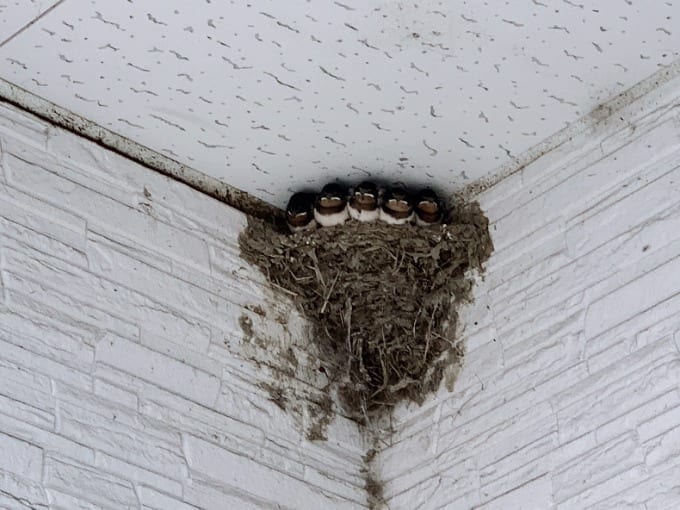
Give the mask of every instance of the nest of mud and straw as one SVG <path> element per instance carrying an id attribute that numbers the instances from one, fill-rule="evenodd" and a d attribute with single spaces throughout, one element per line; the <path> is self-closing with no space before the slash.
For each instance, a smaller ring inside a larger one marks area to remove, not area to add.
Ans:
<path id="1" fill-rule="evenodd" d="M 480 270 L 493 250 L 486 217 L 476 203 L 460 203 L 449 211 L 446 223 L 428 228 L 357 222 L 290 235 L 262 220 L 251 219 L 240 240 L 243 257 L 260 268 L 274 286 L 285 290 L 314 328 L 314 340 L 319 346 L 320 362 L 333 382 L 346 415 L 360 422 L 389 410 L 402 399 L 421 402 L 426 394 L 437 389 L 446 371 L 459 364 L 464 352 L 462 339 L 456 337 L 457 305 L 470 299 L 472 283 L 468 269 Z"/>

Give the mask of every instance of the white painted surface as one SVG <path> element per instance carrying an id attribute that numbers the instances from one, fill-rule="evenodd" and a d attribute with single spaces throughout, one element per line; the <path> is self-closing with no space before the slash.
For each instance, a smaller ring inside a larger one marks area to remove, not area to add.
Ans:
<path id="1" fill-rule="evenodd" d="M 504 510 L 651 509 L 680 508 L 680 214 L 680 79 L 676 79 L 480 195 L 480 201 L 490 218 L 496 250 L 488 264 L 488 273 L 475 289 L 476 301 L 462 316 L 469 349 L 454 393 L 441 392 L 420 407 L 402 408 L 397 412 L 398 430 L 393 444 L 378 456 L 390 509 Z"/>
<path id="2" fill-rule="evenodd" d="M 361 455 L 366 451 L 354 424 L 336 416 L 328 429 L 329 441 L 311 443 L 304 438 L 311 421 L 303 413 L 306 399 L 320 400 L 325 380 L 309 353 L 303 323 L 290 304 L 275 301 L 259 273 L 238 259 L 237 236 L 246 223 L 244 215 L 191 189 L 12 108 L 0 104 L 0 509 L 45 508 L 67 510 L 79 508 L 180 510 L 205 509 L 304 508 L 309 501 L 316 508 L 362 508 L 365 500 Z M 279 385 L 298 414 L 284 412 L 271 402 L 261 383 Z M 244 315 L 250 321 L 254 337 L 248 341 L 238 322 Z M 295 354 L 297 366 L 282 364 L 281 352 Z"/>
<path id="3" fill-rule="evenodd" d="M 432 182 L 450 192 L 506 164 L 518 164 L 516 156 L 678 57 L 680 4 L 672 1 L 646 3 L 618 0 L 522 0 L 518 2 L 365 1 L 215 2 L 74 0 L 68 0 L 0 48 L 0 76 L 129 138 L 282 207 L 293 189 L 318 186 L 335 177 L 358 181 L 369 175 L 407 182 Z M 5 12 L 16 18 L 28 9 L 11 2 Z"/>
<path id="4" fill-rule="evenodd" d="M 0 45 L 10 40 L 18 35 L 37 19 L 41 16 L 46 14 L 50 9 L 55 7 L 65 0 L 8 0 L 0 4 Z"/>
<path id="5" fill-rule="evenodd" d="M 258 383 L 280 383 L 291 396 L 317 397 L 325 381 L 307 355 L 302 322 L 288 304 L 274 300 L 259 274 L 239 261 L 236 236 L 245 223 L 241 213 L 70 134 L 3 105 L 0 118 L 0 508 L 137 508 L 141 509 L 306 508 L 360 508 L 365 500 L 360 459 L 366 448 L 353 425 L 335 417 L 326 442 L 310 443 L 303 438 L 308 422 L 279 410 Z M 420 408 L 400 409 L 393 444 L 377 457 L 391 509 L 567 509 L 676 508 L 680 501 L 680 286 L 675 283 L 680 269 L 680 80 L 676 79 L 484 193 L 480 198 L 491 219 L 496 249 L 474 303 L 463 316 L 469 352 L 454 394 L 440 393 Z M 294 377 L 275 371 L 282 349 L 293 349 L 300 366 Z M 246 313 L 263 345 L 246 341 L 238 322 Z"/>

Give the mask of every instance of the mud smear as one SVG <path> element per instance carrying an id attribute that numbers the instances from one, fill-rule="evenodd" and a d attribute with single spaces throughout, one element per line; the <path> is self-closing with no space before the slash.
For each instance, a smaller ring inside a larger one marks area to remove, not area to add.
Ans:
<path id="1" fill-rule="evenodd" d="M 378 451 L 375 447 L 369 449 L 362 459 L 364 466 L 362 470 L 364 475 L 365 485 L 365 489 L 367 493 L 367 502 L 369 510 L 378 510 L 385 507 L 386 503 L 383 492 L 384 492 L 384 487 L 382 482 L 377 476 L 374 461 Z"/>
<path id="2" fill-rule="evenodd" d="M 422 403 L 427 394 L 438 388 L 444 376 L 454 375 L 464 353 L 462 339 L 455 337 L 458 305 L 470 300 L 472 284 L 468 269 L 481 271 L 493 248 L 488 229 L 488 221 L 477 203 L 460 203 L 450 210 L 446 224 L 428 228 L 352 222 L 344 225 L 291 235 L 281 231 L 279 226 L 252 218 L 240 238 L 242 257 L 260 268 L 273 286 L 292 299 L 313 327 L 313 340 L 318 348 L 319 360 L 331 381 L 344 415 L 362 424 L 388 415 L 397 403 L 405 400 Z"/>

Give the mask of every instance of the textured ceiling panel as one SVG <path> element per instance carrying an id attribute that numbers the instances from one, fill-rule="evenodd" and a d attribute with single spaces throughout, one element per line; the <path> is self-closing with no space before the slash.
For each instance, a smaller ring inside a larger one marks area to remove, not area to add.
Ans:
<path id="1" fill-rule="evenodd" d="M 678 57 L 680 46 L 680 2 L 635 2 L 631 0 L 520 0 L 511 2 L 377 1 L 198 1 L 67 0 L 0 49 L 0 76 L 123 135 L 280 206 L 293 188 L 319 185 L 329 178 L 356 180 L 370 175 L 403 182 L 430 181 L 449 191 L 481 177 Z"/>

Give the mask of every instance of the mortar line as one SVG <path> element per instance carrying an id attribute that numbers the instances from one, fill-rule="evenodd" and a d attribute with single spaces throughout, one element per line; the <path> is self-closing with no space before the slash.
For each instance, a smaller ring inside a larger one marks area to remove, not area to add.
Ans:
<path id="1" fill-rule="evenodd" d="M 0 77 L 0 102 L 8 103 L 47 122 L 52 126 L 66 130 L 152 170 L 183 183 L 196 190 L 247 214 L 266 219 L 283 218 L 283 211 L 259 198 L 193 168 L 178 162 L 158 152 L 102 126 L 52 102 L 47 100 Z"/>

